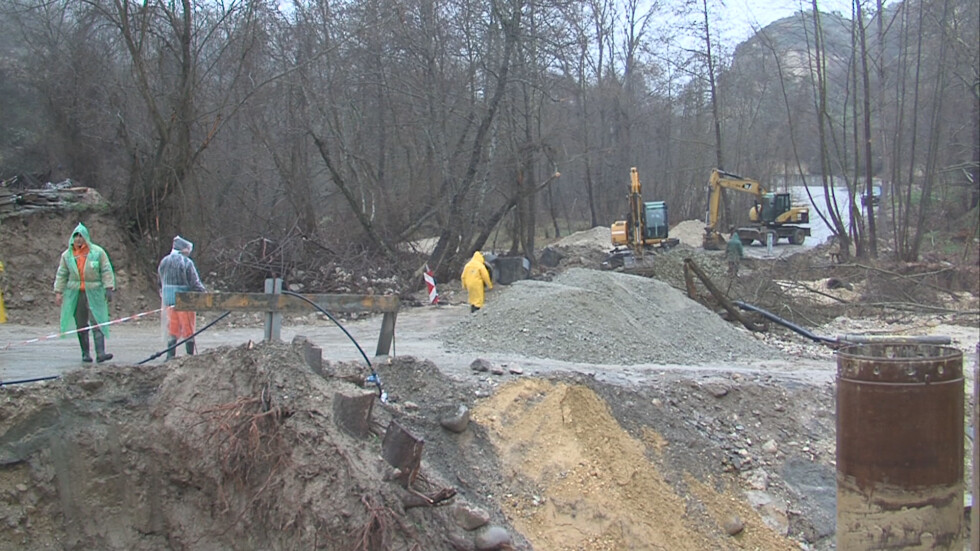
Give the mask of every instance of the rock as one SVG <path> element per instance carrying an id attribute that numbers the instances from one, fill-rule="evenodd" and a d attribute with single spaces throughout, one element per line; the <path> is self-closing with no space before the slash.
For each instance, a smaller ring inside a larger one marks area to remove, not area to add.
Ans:
<path id="1" fill-rule="evenodd" d="M 786 504 L 781 500 L 765 492 L 751 490 L 744 493 L 749 503 L 759 514 L 765 524 L 774 531 L 779 534 L 784 536 L 788 534 L 789 528 L 789 523 Z"/>
<path id="2" fill-rule="evenodd" d="M 720 398 L 725 396 L 732 390 L 732 382 L 723 379 L 715 377 L 700 383 L 700 387 L 716 398 Z"/>
<path id="3" fill-rule="evenodd" d="M 504 374 L 504 370 L 502 367 L 494 365 L 490 369 L 490 373 L 494 375 L 502 375 Z"/>
<path id="4" fill-rule="evenodd" d="M 474 551 L 473 543 L 464 535 L 457 533 L 449 533 L 446 537 L 449 544 L 454 551 Z"/>
<path id="5" fill-rule="evenodd" d="M 753 490 L 759 490 L 763 491 L 767 489 L 769 476 L 765 470 L 761 469 L 756 469 L 747 473 L 746 484 Z"/>
<path id="6" fill-rule="evenodd" d="M 478 358 L 472 362 L 470 366 L 471 370 L 478 372 L 485 372 L 489 371 L 492 366 L 491 362 L 482 358 Z"/>
<path id="7" fill-rule="evenodd" d="M 543 250 L 539 258 L 541 265 L 548 267 L 557 267 L 563 257 L 563 255 L 553 247 L 545 247 Z"/>
<path id="8" fill-rule="evenodd" d="M 762 451 L 766 453 L 771 455 L 775 455 L 778 451 L 778 446 L 776 442 L 772 439 L 766 441 L 762 446 Z"/>
<path id="9" fill-rule="evenodd" d="M 440 419 L 440 423 L 443 428 L 455 433 L 461 433 L 467 429 L 470 418 L 470 411 L 468 407 L 464 405 L 460 405 L 453 414 Z"/>
<path id="10" fill-rule="evenodd" d="M 490 518 L 488 512 L 471 504 L 464 502 L 460 502 L 455 504 L 452 510 L 452 516 L 456 524 L 465 530 L 470 531 L 475 530 L 484 526 L 488 523 Z"/>
<path id="11" fill-rule="evenodd" d="M 498 550 L 511 543 L 511 538 L 506 529 L 498 526 L 489 526 L 480 532 L 475 539 L 475 546 L 478 551 L 489 551 Z"/>
<path id="12" fill-rule="evenodd" d="M 744 524 L 738 515 L 732 515 L 724 522 L 723 527 L 726 533 L 731 536 L 734 536 L 740 533 L 744 530 Z"/>
<path id="13" fill-rule="evenodd" d="M 103 387 L 104 383 L 102 380 L 84 379 L 78 382 L 78 386 L 84 390 L 91 392 L 99 389 Z"/>
<path id="14" fill-rule="evenodd" d="M 523 369 L 518 365 L 514 364 L 509 366 L 508 370 L 511 374 L 518 375 L 522 375 L 523 373 Z"/>

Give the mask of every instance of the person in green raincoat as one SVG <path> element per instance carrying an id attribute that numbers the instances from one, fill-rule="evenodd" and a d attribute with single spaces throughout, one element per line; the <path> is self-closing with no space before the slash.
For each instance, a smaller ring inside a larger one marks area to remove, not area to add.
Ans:
<path id="1" fill-rule="evenodd" d="M 486 266 L 484 257 L 480 251 L 475 251 L 470 261 L 463 267 L 461 278 L 461 282 L 468 295 L 468 301 L 471 306 L 471 313 L 476 311 L 483 307 L 484 303 L 484 286 L 488 289 L 493 289 L 493 284 Z"/>
<path id="2" fill-rule="evenodd" d="M 66 250 L 62 253 L 54 282 L 55 301 L 61 308 L 60 322 L 62 334 L 76 329 L 109 322 L 108 304 L 114 291 L 115 283 L 113 268 L 105 251 L 91 241 L 87 228 L 80 222 L 72 233 Z M 100 363 L 112 359 L 113 355 L 105 352 L 105 338 L 108 334 L 108 326 L 92 328 L 96 355 L 95 360 Z M 78 340 L 81 347 L 83 362 L 92 362 L 89 345 L 88 330 L 77 331 Z"/>
<path id="3" fill-rule="evenodd" d="M 731 228 L 731 236 L 726 245 L 726 254 L 728 265 L 728 276 L 732 278 L 737 277 L 739 268 L 740 261 L 744 256 L 744 251 L 741 239 L 735 230 Z"/>

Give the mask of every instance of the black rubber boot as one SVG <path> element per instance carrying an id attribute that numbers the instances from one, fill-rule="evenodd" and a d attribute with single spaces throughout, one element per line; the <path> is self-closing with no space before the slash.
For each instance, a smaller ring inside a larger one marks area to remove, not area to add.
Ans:
<path id="1" fill-rule="evenodd" d="M 90 353 L 90 349 L 88 335 L 88 331 L 86 331 L 77 333 L 78 340 L 81 348 L 82 354 L 82 362 L 86 363 L 90 363 L 93 361 Z"/>
<path id="2" fill-rule="evenodd" d="M 167 347 L 166 360 L 174 359 L 176 352 L 176 348 L 177 338 L 170 338 L 167 342 Z"/>
<path id="3" fill-rule="evenodd" d="M 195 344 L 194 340 L 189 340 L 185 342 L 185 348 L 187 355 L 191 355 L 195 354 Z"/>
<path id="4" fill-rule="evenodd" d="M 93 331 L 93 339 L 95 344 L 96 358 L 96 363 L 101 363 L 113 359 L 113 354 L 105 352 L 104 334 L 99 331 Z"/>

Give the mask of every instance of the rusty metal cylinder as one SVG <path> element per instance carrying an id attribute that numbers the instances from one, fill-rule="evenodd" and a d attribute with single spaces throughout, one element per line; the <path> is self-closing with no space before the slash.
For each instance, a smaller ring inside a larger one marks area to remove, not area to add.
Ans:
<path id="1" fill-rule="evenodd" d="M 954 348 L 924 344 L 873 343 L 849 346 L 839 350 L 837 357 L 837 549 L 842 551 L 899 550 L 962 550 L 964 533 L 963 505 L 964 451 L 964 392 L 962 352 Z"/>

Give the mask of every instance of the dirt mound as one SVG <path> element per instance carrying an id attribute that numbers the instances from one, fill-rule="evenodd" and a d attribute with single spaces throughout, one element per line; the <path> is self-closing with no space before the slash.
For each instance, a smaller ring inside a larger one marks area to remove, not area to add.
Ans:
<path id="1" fill-rule="evenodd" d="M 761 344 L 748 333 L 729 325 L 715 314 L 661 281 L 622 273 L 572 268 L 556 277 L 553 281 L 520 281 L 490 295 L 485 308 L 447 330 L 445 341 L 451 349 L 488 351 L 519 354 L 574 362 L 630 364 L 646 363 L 669 364 L 694 364 L 770 357 L 776 352 Z"/>
<path id="2" fill-rule="evenodd" d="M 712 549 L 796 549 L 798 545 L 766 528 L 762 519 L 730 489 L 721 493 L 712 486 L 670 468 L 666 477 L 647 455 L 647 448 L 662 451 L 669 441 L 649 428 L 643 441 L 634 438 L 622 428 L 602 398 L 586 386 L 537 380 L 520 380 L 504 386 L 476 409 L 474 418 L 488 428 L 505 468 L 516 473 L 504 506 L 515 525 L 537 548 L 553 550 L 673 549 L 678 551 Z M 723 528 L 726 522 L 737 515 L 746 526 L 737 540 L 728 537 Z"/>
<path id="3" fill-rule="evenodd" d="M 372 432 L 379 436 L 393 419 L 426 442 L 415 489 L 428 493 L 453 487 L 458 494 L 442 507 L 413 506 L 413 496 L 392 478 L 393 470 L 380 458 L 382 438 L 352 436 L 336 427 L 336 395 L 366 392 L 350 381 L 362 381 L 369 370 L 361 363 L 325 363 L 322 378 L 307 367 L 297 346 L 249 343 L 150 367 L 102 366 L 75 371 L 56 382 L 3 388 L 0 406 L 0 550 L 30 548 L 161 549 L 472 549 L 482 530 L 464 530 L 462 522 L 480 518 L 508 532 L 515 549 L 759 549 L 770 551 L 794 548 L 786 534 L 813 542 L 828 542 L 825 506 L 816 510 L 812 485 L 795 492 L 792 485 L 807 482 L 782 463 L 801 454 L 825 469 L 832 452 L 832 417 L 817 419 L 813 411 L 832 411 L 832 396 L 803 388 L 789 393 L 779 385 L 736 377 L 692 380 L 660 374 L 628 389 L 571 373 L 546 380 L 519 377 L 506 385 L 448 377 L 430 362 L 402 356 L 376 366 L 390 403 L 374 402 Z M 441 421 L 461 407 L 473 407 L 472 421 L 462 434 L 444 429 Z M 725 526 L 736 516 L 745 528 L 738 537 L 728 537 Z M 806 406 L 787 416 L 785 409 L 803 394 Z M 746 499 L 742 492 L 750 476 L 758 498 Z M 787 441 L 783 436 L 806 432 L 807 440 Z M 762 443 L 774 438 L 781 443 L 768 452 Z"/>
<path id="4" fill-rule="evenodd" d="M 567 267 L 573 266 L 598 267 L 612 249 L 611 236 L 611 229 L 607 226 L 597 226 L 588 230 L 576 232 L 551 244 L 546 247 L 560 254 L 562 266 Z"/>
<path id="5" fill-rule="evenodd" d="M 0 549 L 48 548 L 125 549 L 129 550 L 175 548 L 216 549 L 450 549 L 449 541 L 472 541 L 473 535 L 454 524 L 451 508 L 408 507 L 409 494 L 395 481 L 384 481 L 392 470 L 379 456 L 379 440 L 354 438 L 336 427 L 332 408 L 336 393 L 364 392 L 341 378 L 321 378 L 307 368 L 297 348 L 284 345 L 248 345 L 152 367 L 112 367 L 78 370 L 55 382 L 5 390 L 0 407 L 0 529 Z M 419 480 L 415 488 L 446 487 L 438 474 L 422 467 L 425 481 Z M 376 419 L 384 422 L 392 413 L 378 405 Z M 433 375 L 411 361 L 409 367 L 426 378 Z"/>

